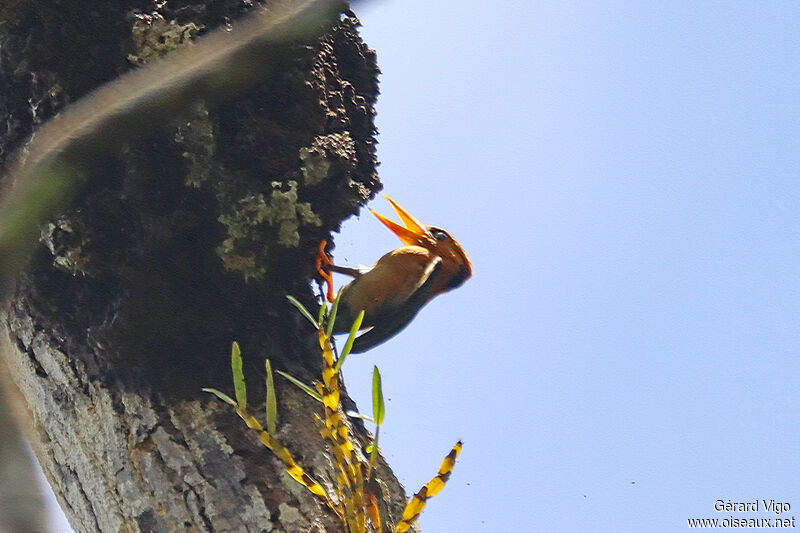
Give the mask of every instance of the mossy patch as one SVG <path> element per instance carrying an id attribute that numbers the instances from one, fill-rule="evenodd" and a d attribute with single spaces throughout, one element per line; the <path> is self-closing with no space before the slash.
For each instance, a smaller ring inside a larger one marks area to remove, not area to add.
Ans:
<path id="1" fill-rule="evenodd" d="M 185 180 L 187 186 L 199 188 L 213 175 L 215 170 L 214 157 L 216 146 L 213 123 L 210 118 L 208 110 L 204 103 L 198 103 L 190 113 L 187 120 L 178 125 L 174 141 L 184 148 L 182 154 L 187 166 L 187 172 Z"/>
<path id="2" fill-rule="evenodd" d="M 191 22 L 184 25 L 179 24 L 175 21 L 166 21 L 160 13 L 143 14 L 136 14 L 132 27 L 132 37 L 134 52 L 128 55 L 128 60 L 137 65 L 142 65 L 154 59 L 164 56 L 169 52 L 190 41 L 193 36 L 199 31 L 200 27 Z"/>
<path id="3" fill-rule="evenodd" d="M 298 153 L 302 164 L 301 168 L 305 185 L 317 185 L 329 176 L 331 168 L 335 163 L 351 169 L 355 166 L 356 155 L 354 142 L 348 131 L 318 136 L 313 139 L 311 146 L 301 148 Z"/>
<path id="4" fill-rule="evenodd" d="M 298 202 L 297 182 L 289 181 L 288 183 L 272 182 L 273 189 L 268 198 L 263 194 L 246 196 L 239 201 L 234 212 L 221 215 L 218 220 L 226 226 L 228 236 L 216 250 L 226 269 L 242 272 L 246 279 L 263 277 L 266 272 L 266 257 L 272 242 L 284 247 L 297 247 L 300 243 L 299 229 L 304 225 L 321 226 L 321 220 L 313 211 L 309 202 Z"/>
<path id="5" fill-rule="evenodd" d="M 86 253 L 85 247 L 88 243 L 86 228 L 80 223 L 78 228 L 75 223 L 65 218 L 61 218 L 43 225 L 41 232 L 40 241 L 46 246 L 53 256 L 53 263 L 56 268 L 68 272 L 73 275 L 85 274 L 91 260 Z"/>

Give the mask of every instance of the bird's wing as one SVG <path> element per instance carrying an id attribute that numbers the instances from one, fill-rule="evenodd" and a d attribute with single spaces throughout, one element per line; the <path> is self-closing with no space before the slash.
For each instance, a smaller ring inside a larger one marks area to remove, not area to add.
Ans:
<path id="1" fill-rule="evenodd" d="M 372 328 L 355 339 L 351 353 L 362 353 L 382 343 L 406 327 L 429 299 L 435 282 L 441 272 L 442 266 L 442 258 L 436 257 L 427 268 L 422 278 L 422 282 L 409 298 L 398 307 L 394 312 L 387 316 Z"/>

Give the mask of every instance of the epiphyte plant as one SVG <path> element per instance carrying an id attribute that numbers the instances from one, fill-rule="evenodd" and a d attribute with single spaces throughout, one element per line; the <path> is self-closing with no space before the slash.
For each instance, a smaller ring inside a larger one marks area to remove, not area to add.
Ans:
<path id="1" fill-rule="evenodd" d="M 340 356 L 335 358 L 335 347 L 332 335 L 332 326 L 337 310 L 338 297 L 330 311 L 323 302 L 317 320 L 294 298 L 289 299 L 316 327 L 322 355 L 322 380 L 312 387 L 281 371 L 276 371 L 323 404 L 323 415 L 315 414 L 315 421 L 326 445 L 333 452 L 335 473 L 333 495 L 295 461 L 289 449 L 275 438 L 278 410 L 271 363 L 266 359 L 266 428 L 249 412 L 241 351 L 238 343 L 234 342 L 231 351 L 231 361 L 235 399 L 216 389 L 204 388 L 205 392 L 211 393 L 231 406 L 248 427 L 258 433 L 259 441 L 268 448 L 284 463 L 288 474 L 326 504 L 342 523 L 347 533 L 382 533 L 381 519 L 376 497 L 367 486 L 374 475 L 378 449 L 378 438 L 385 415 L 385 408 L 380 373 L 375 366 L 373 373 L 373 414 L 372 418 L 353 412 L 345 413 L 340 402 L 339 371 L 352 346 L 364 314 L 359 312 Z M 462 447 L 460 440 L 444 459 L 436 475 L 417 492 L 407 503 L 400 519 L 394 527 L 394 533 L 407 532 L 426 506 L 427 500 L 440 492 L 449 478 Z M 345 414 L 359 417 L 375 424 L 375 437 L 366 449 L 366 453 L 359 453 L 360 442 L 350 433 Z"/>

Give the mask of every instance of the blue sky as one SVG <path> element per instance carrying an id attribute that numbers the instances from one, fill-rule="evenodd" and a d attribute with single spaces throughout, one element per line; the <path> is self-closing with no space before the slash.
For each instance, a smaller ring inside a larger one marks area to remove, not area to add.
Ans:
<path id="1" fill-rule="evenodd" d="M 386 0 L 358 6 L 366 40 L 377 51 L 382 73 L 378 116 L 380 171 L 386 192 L 424 222 L 444 227 L 460 241 L 473 261 L 474 277 L 461 288 L 430 303 L 405 332 L 367 354 L 350 358 L 344 368 L 349 390 L 368 411 L 371 365 L 381 367 L 388 403 L 381 447 L 410 493 L 429 479 L 457 438 L 466 442 L 449 486 L 429 504 L 421 519 L 425 533 L 533 531 L 550 532 L 668 532 L 688 530 L 687 518 L 755 518 L 769 514 L 714 512 L 714 500 L 790 502 L 789 517 L 800 513 L 800 5 L 795 2 L 506 2 Z M 400 242 L 369 214 L 348 222 L 336 239 L 335 259 L 341 264 L 370 264 Z M 380 198 L 371 207 L 389 216 L 391 208 Z"/>
<path id="2" fill-rule="evenodd" d="M 380 171 L 386 192 L 425 222 L 446 227 L 473 259 L 474 277 L 461 288 L 432 302 L 401 336 L 346 365 L 347 384 L 366 408 L 371 364 L 380 366 L 389 403 L 382 448 L 410 492 L 426 481 L 456 438 L 464 438 L 465 448 L 448 487 L 429 504 L 421 520 L 425 533 L 528 531 L 665 532 L 688 530 L 687 518 L 757 518 L 768 514 L 714 512 L 714 501 L 788 501 L 800 517 L 800 28 L 800 4 L 792 2 L 431 2 L 390 0 L 359 8 L 365 40 L 377 50 L 382 73 L 378 111 Z M 346 224 L 337 241 L 337 262 L 369 264 L 398 243 L 369 213 Z M 392 209 L 381 198 L 372 207 L 387 215 Z"/>

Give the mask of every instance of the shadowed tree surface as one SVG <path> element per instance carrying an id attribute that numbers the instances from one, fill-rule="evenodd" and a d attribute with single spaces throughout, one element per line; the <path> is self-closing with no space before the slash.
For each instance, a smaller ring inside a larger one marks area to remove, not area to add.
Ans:
<path id="1" fill-rule="evenodd" d="M 347 12 L 322 40 L 308 45 L 297 44 L 279 54 L 258 84 L 214 106 L 199 101 L 169 124 L 97 159 L 75 203 L 46 222 L 30 266 L 0 310 L 4 383 L 24 406 L 32 446 L 73 527 L 78 531 L 338 531 L 342 528 L 326 507 L 287 475 L 283 466 L 226 407 L 199 390 L 204 386 L 230 391 L 229 350 L 234 339 L 242 345 L 253 405 L 263 398 L 263 358 L 308 382 L 319 374 L 319 353 L 308 346 L 309 326 L 284 300 L 289 293 L 312 305 L 309 283 L 319 242 L 377 192 L 373 107 L 377 93 L 375 56 L 358 37 L 356 16 Z M 96 87 L 154 59 L 246 13 L 249 3 L 230 0 L 147 2 L 45 0 L 7 2 L 0 9 L 0 147 L 4 167 L 37 126 Z M 326 483 L 333 464 L 312 420 L 320 405 L 291 385 L 278 381 L 279 438 L 311 472 Z M 397 522 L 406 499 L 402 488 L 384 465 L 377 476 L 384 520 Z"/>
<path id="2" fill-rule="evenodd" d="M 42 533 L 46 532 L 46 516 L 44 512 L 43 496 L 37 482 L 36 470 L 30 457 L 22 435 L 12 417 L 11 408 L 5 397 L 2 387 L 0 387 L 0 458 L 0 531 Z"/>

